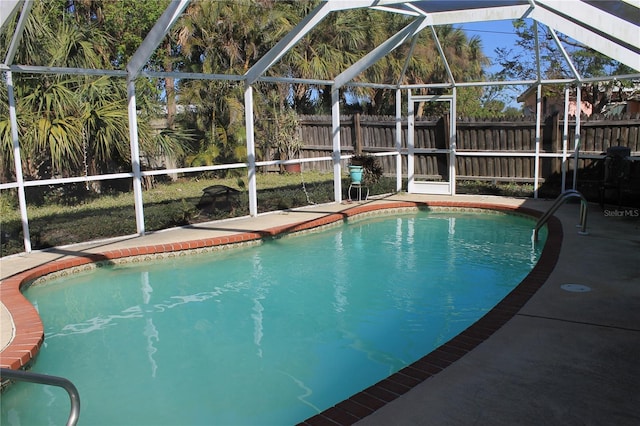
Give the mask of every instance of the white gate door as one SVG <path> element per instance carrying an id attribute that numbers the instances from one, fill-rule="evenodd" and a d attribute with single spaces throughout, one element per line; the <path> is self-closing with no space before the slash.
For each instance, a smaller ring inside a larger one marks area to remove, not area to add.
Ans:
<path id="1" fill-rule="evenodd" d="M 409 89 L 408 100 L 408 130 L 407 134 L 408 162 L 408 193 L 451 195 L 455 195 L 455 142 L 456 138 L 455 107 L 455 95 L 413 95 Z M 434 102 L 444 103 L 447 107 L 445 115 L 444 135 L 438 135 L 437 131 L 431 132 L 416 128 L 416 109 L 419 103 Z"/>

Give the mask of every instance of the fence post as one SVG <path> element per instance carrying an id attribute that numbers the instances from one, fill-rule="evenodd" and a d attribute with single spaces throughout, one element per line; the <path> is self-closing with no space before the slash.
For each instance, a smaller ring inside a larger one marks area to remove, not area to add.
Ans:
<path id="1" fill-rule="evenodd" d="M 353 117 L 354 130 L 355 134 L 355 154 L 358 155 L 362 154 L 362 133 L 360 121 L 360 114 L 358 111 Z"/>

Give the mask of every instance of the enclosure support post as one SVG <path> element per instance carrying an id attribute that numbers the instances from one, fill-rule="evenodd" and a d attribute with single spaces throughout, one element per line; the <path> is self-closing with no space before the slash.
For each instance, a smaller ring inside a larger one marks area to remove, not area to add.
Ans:
<path id="1" fill-rule="evenodd" d="M 402 187 L 402 158 L 401 154 L 402 144 L 402 93 L 401 89 L 396 89 L 396 106 L 395 110 L 396 114 L 395 121 L 395 128 L 396 132 L 395 137 L 395 144 L 397 153 L 396 157 L 396 191 L 401 191 Z"/>
<path id="2" fill-rule="evenodd" d="M 26 253 L 30 253 L 32 249 L 31 245 L 25 194 L 23 172 L 21 164 L 21 155 L 18 134 L 18 128 L 16 110 L 16 106 L 13 87 L 12 76 L 12 72 L 8 71 L 6 75 L 9 108 L 9 112 L 11 127 L 11 134 L 13 146 L 14 164 L 16 176 L 20 214 L 22 223 L 24 247 Z"/>
<path id="3" fill-rule="evenodd" d="M 562 145 L 561 181 L 561 192 L 566 190 L 567 159 L 567 153 L 568 131 L 568 123 L 569 107 L 570 87 L 567 85 L 564 92 L 564 120 L 563 124 Z"/>
<path id="4" fill-rule="evenodd" d="M 414 140 L 415 125 L 414 108 L 414 101 L 412 97 L 411 89 L 408 89 L 408 100 L 407 104 L 408 108 L 407 113 L 408 122 L 407 141 L 407 168 L 408 186 L 407 191 L 410 193 L 414 192 L 414 153 L 415 149 Z"/>
<path id="5" fill-rule="evenodd" d="M 342 203 L 341 173 L 341 167 L 340 163 L 341 153 L 340 122 L 340 110 L 339 105 L 340 93 L 339 88 L 334 85 L 331 86 L 332 106 L 332 138 L 334 181 L 334 198 L 336 203 Z"/>
<path id="6" fill-rule="evenodd" d="M 253 217 L 257 216 L 257 193 L 256 170 L 255 147 L 254 119 L 253 102 L 253 90 L 251 85 L 247 84 L 245 88 L 245 125 L 246 125 L 248 173 L 249 201 L 249 214 Z"/>
<path id="7" fill-rule="evenodd" d="M 577 185 L 577 174 L 579 157 L 580 145 L 580 129 L 581 107 L 581 84 L 576 85 L 576 120 L 574 138 L 574 159 L 573 182 L 572 189 L 576 191 Z"/>
<path id="8" fill-rule="evenodd" d="M 457 135 L 456 136 L 457 128 L 457 114 L 456 110 L 457 90 L 455 85 L 452 90 L 452 97 L 450 115 L 450 128 L 449 130 L 450 134 L 449 147 L 450 151 L 449 158 L 449 168 L 450 190 L 451 195 L 456 195 L 456 163 Z"/>
<path id="9" fill-rule="evenodd" d="M 534 198 L 538 198 L 539 175 L 540 161 L 540 150 L 541 128 L 542 86 L 539 82 L 537 87 L 536 104 L 536 117 L 535 140 L 535 146 L 534 169 Z"/>
<path id="10" fill-rule="evenodd" d="M 137 232 L 140 236 L 145 234 L 145 229 L 142 194 L 141 173 L 139 146 L 136 102 L 135 85 L 135 81 L 128 76 L 127 81 L 128 111 L 131 155 L 131 161 L 133 173 L 133 185 Z"/>

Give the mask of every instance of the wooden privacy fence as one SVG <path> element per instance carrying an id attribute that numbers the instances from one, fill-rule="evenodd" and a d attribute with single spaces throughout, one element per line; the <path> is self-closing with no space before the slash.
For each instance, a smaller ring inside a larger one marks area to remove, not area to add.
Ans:
<path id="1" fill-rule="evenodd" d="M 459 118 L 457 122 L 456 142 L 457 146 L 456 167 L 457 178 L 461 180 L 479 180 L 532 182 L 535 178 L 536 124 L 534 118 L 524 118 L 511 120 Z M 582 117 L 581 124 L 579 169 L 590 169 L 598 161 L 597 157 L 612 146 L 620 145 L 629 147 L 636 156 L 640 151 L 640 115 L 632 116 L 611 117 L 598 116 Z M 370 116 L 357 114 L 350 116 L 342 116 L 340 120 L 341 149 L 344 154 L 373 153 L 395 150 L 395 116 Z M 544 155 L 561 155 L 563 151 L 564 117 L 555 115 L 547 118 L 541 126 L 540 163 L 539 177 L 541 182 L 561 172 L 562 158 Z M 299 116 L 299 129 L 303 144 L 302 156 L 308 158 L 330 156 L 332 151 L 332 129 L 330 116 Z M 447 118 L 439 117 L 415 118 L 415 149 L 448 149 L 449 131 Z M 415 156 L 416 176 L 429 179 L 447 179 L 448 161 L 446 153 L 420 153 Z M 576 117 L 570 117 L 566 141 L 567 151 L 570 156 L 574 150 Z M 380 157 L 385 173 L 392 174 L 396 171 L 395 157 Z M 333 166 L 328 162 L 308 163 L 313 170 L 330 171 Z M 402 117 L 402 149 L 406 154 L 407 128 L 407 119 Z M 406 156 L 403 156 L 403 169 L 406 173 Z M 569 161 L 567 169 L 573 170 L 573 161 Z"/>

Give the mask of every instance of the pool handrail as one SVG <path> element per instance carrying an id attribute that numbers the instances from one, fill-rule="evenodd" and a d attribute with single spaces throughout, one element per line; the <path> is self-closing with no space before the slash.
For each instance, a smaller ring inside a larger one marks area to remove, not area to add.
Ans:
<path id="1" fill-rule="evenodd" d="M 5 368 L 0 368 L 0 376 L 3 380 L 6 379 L 29 382 L 60 387 L 64 389 L 69 395 L 71 404 L 69 416 L 67 422 L 67 426 L 75 426 L 78 421 L 80 413 L 80 398 L 79 393 L 75 385 L 68 379 L 61 377 L 42 374 L 32 372 L 23 370 L 16 370 Z"/>
<path id="2" fill-rule="evenodd" d="M 579 198 L 581 203 L 580 207 L 579 220 L 580 222 L 578 226 L 582 229 L 579 232 L 580 235 L 589 235 L 586 230 L 587 222 L 587 207 L 588 209 L 586 198 L 577 190 L 570 189 L 562 192 L 556 199 L 553 204 L 540 218 L 536 224 L 534 231 L 534 238 L 537 242 L 538 232 L 539 230 L 548 220 L 562 204 L 571 198 Z"/>

